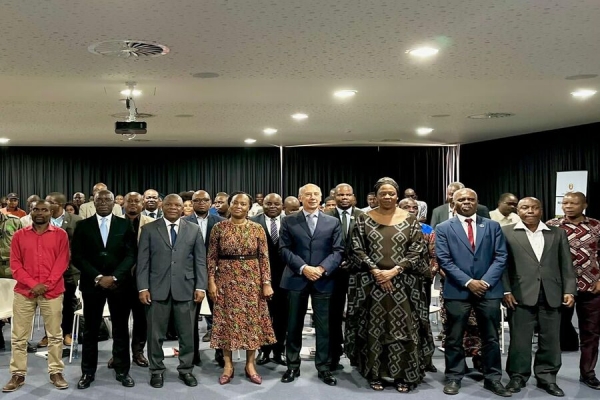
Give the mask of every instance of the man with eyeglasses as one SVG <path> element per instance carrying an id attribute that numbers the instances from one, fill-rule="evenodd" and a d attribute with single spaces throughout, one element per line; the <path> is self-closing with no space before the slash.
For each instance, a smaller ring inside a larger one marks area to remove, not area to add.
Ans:
<path id="1" fill-rule="evenodd" d="M 497 209 L 490 212 L 490 219 L 491 219 L 497 222 L 502 226 L 510 225 L 515 224 L 521 221 L 520 217 L 516 214 L 518 199 L 514 194 L 510 193 L 505 193 L 500 196 Z"/>

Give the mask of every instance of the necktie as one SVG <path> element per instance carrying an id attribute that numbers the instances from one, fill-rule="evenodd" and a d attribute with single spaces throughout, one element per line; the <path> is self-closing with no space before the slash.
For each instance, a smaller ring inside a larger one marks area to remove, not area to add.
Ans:
<path id="1" fill-rule="evenodd" d="M 342 235 L 344 240 L 346 239 L 347 235 L 348 228 L 347 219 L 348 212 L 347 211 L 343 211 L 342 214 Z"/>
<path id="2" fill-rule="evenodd" d="M 150 215 L 149 216 L 152 218 L 156 218 L 156 213 L 152 212 L 148 214 Z"/>
<path id="3" fill-rule="evenodd" d="M 106 217 L 102 217 L 101 220 L 100 231 L 104 246 L 106 247 L 108 236 L 107 218 Z"/>
<path id="4" fill-rule="evenodd" d="M 271 231 L 270 235 L 272 240 L 274 244 L 278 244 L 278 237 L 279 239 L 276 221 L 275 219 L 271 219 Z"/>
<path id="5" fill-rule="evenodd" d="M 170 224 L 170 230 L 171 242 L 171 246 L 174 247 L 176 242 L 177 236 L 177 234 L 175 230 L 176 224 Z"/>
<path id="6" fill-rule="evenodd" d="M 473 229 L 472 225 L 473 219 L 469 218 L 467 218 L 466 220 L 465 218 L 465 223 L 467 223 L 467 234 L 470 245 L 471 243 L 472 250 L 475 250 L 475 245 Z"/>
<path id="7" fill-rule="evenodd" d="M 316 228 L 316 215 L 310 214 L 308 216 L 308 224 L 311 235 L 313 235 Z"/>

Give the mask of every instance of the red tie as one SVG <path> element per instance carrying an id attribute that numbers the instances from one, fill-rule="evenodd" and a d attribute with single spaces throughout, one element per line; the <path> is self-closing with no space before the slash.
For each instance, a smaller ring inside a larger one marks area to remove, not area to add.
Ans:
<path id="1" fill-rule="evenodd" d="M 467 234 L 469 242 L 471 245 L 473 251 L 475 250 L 475 246 L 473 230 L 471 223 L 473 222 L 473 219 L 469 218 L 468 218 L 464 220 L 467 224 L 468 229 L 467 230 Z"/>

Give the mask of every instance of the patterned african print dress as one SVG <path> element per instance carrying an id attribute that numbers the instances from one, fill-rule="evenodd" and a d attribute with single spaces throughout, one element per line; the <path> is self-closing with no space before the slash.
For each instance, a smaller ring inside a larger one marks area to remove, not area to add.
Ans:
<path id="1" fill-rule="evenodd" d="M 424 369 L 429 362 L 434 350 L 434 343 L 430 328 L 425 288 L 423 284 L 425 275 L 430 275 L 429 266 L 424 256 L 427 251 L 419 223 L 412 215 L 404 221 L 394 226 L 380 225 L 366 213 L 358 217 L 352 236 L 354 265 L 358 271 L 351 274 L 349 285 L 345 349 L 352 365 L 357 367 L 362 376 L 369 380 L 384 378 L 390 378 L 412 386 L 421 382 L 425 374 Z M 391 293 L 384 292 L 369 271 L 375 268 L 385 270 L 392 269 L 395 265 L 402 266 L 405 270 L 391 280 L 395 290 Z"/>
<path id="2" fill-rule="evenodd" d="M 210 348 L 251 350 L 258 349 L 263 345 L 276 343 L 266 300 L 262 294 L 262 285 L 264 281 L 271 281 L 267 242 L 264 230 L 259 224 L 249 221 L 239 225 L 227 220 L 215 225 L 211 231 L 208 254 L 208 269 L 209 277 L 214 277 L 217 288 L 217 299 L 213 308 L 213 325 Z M 245 259 L 226 259 L 244 255 L 257 258 Z"/>

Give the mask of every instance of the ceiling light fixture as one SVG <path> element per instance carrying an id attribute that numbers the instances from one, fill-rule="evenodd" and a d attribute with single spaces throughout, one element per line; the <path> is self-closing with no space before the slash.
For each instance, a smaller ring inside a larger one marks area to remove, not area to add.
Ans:
<path id="1" fill-rule="evenodd" d="M 252 144 L 256 142 L 256 140 L 251 138 L 249 138 L 244 141 L 244 142 L 248 144 Z"/>
<path id="2" fill-rule="evenodd" d="M 0 138 L 0 144 L 5 144 L 9 142 L 11 140 L 8 138 Z"/>
<path id="3" fill-rule="evenodd" d="M 335 96 L 342 99 L 354 97 L 357 93 L 357 90 L 345 89 L 347 90 L 340 90 L 335 92 L 334 95 Z"/>
<path id="4" fill-rule="evenodd" d="M 564 79 L 569 80 L 577 80 L 592 79 L 597 77 L 599 75 L 597 74 L 581 74 L 577 75 L 568 76 Z"/>
<path id="5" fill-rule="evenodd" d="M 583 99 L 588 98 L 596 94 L 597 92 L 596 90 L 588 89 L 581 89 L 570 93 L 575 98 Z"/>
<path id="6" fill-rule="evenodd" d="M 416 131 L 418 135 L 426 135 L 432 132 L 434 129 L 426 127 L 421 127 L 416 130 Z"/>
<path id="7" fill-rule="evenodd" d="M 263 130 L 263 134 L 264 133 L 268 135 L 271 135 L 277 133 L 278 131 L 277 129 L 273 128 L 266 128 Z"/>
<path id="8" fill-rule="evenodd" d="M 303 113 L 296 113 L 291 116 L 294 119 L 299 120 L 303 120 L 308 118 L 308 115 Z"/>
<path id="9" fill-rule="evenodd" d="M 424 58 L 425 57 L 429 57 L 437 54 L 439 51 L 438 49 L 430 47 L 418 47 L 420 48 L 410 49 L 405 52 L 412 56 Z"/>
<path id="10" fill-rule="evenodd" d="M 127 89 L 123 90 L 119 93 L 121 94 L 128 97 L 135 96 L 140 96 L 142 92 L 140 90 L 132 89 Z"/>

